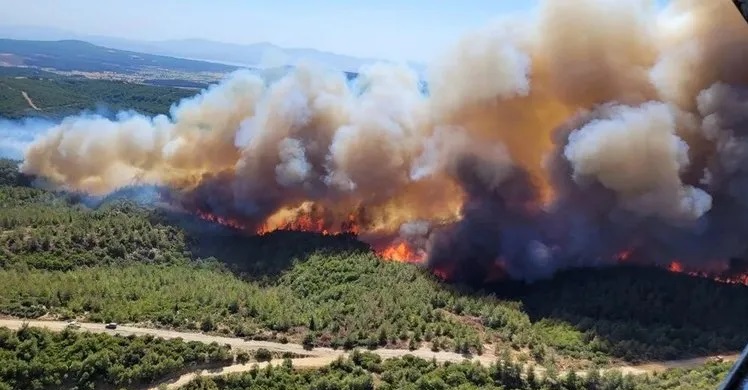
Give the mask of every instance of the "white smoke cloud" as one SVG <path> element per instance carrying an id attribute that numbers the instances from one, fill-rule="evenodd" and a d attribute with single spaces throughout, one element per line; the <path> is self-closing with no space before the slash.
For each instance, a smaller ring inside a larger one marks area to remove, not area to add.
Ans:
<path id="1" fill-rule="evenodd" d="M 607 188 L 617 193 L 623 206 L 644 216 L 656 215 L 668 218 L 699 218 L 711 208 L 711 197 L 702 190 L 683 184 L 679 175 L 689 166 L 688 145 L 676 135 L 676 119 L 671 107 L 662 103 L 647 103 L 637 107 L 613 106 L 608 108 L 609 113 L 605 119 L 594 120 L 571 134 L 563 155 L 571 162 L 576 180 L 580 183 L 592 176 Z"/>
<path id="2" fill-rule="evenodd" d="M 317 206 L 332 216 L 331 226 L 348 221 L 354 210 L 366 210 L 364 233 L 413 234 L 417 226 L 430 226 L 423 234 L 432 234 L 435 226 L 462 216 L 462 223 L 441 231 L 461 238 L 436 240 L 443 252 L 473 261 L 480 256 L 482 266 L 493 266 L 500 257 L 515 274 L 530 273 L 529 267 L 556 267 L 550 257 L 567 249 L 545 241 L 547 219 L 580 226 L 575 234 L 585 236 L 586 220 L 612 224 L 603 228 L 615 245 L 630 239 L 609 215 L 622 209 L 641 220 L 656 220 L 639 240 L 673 248 L 658 241 L 667 236 L 655 228 L 665 225 L 687 236 L 687 225 L 704 220 L 718 204 L 722 192 L 739 199 L 748 182 L 742 175 L 747 161 L 748 126 L 741 118 L 743 95 L 736 92 L 748 83 L 748 38 L 743 21 L 729 2 L 673 0 L 662 13 L 649 1 L 545 0 L 531 18 L 501 22 L 465 35 L 428 69 L 428 93 L 424 95 L 418 74 L 408 67 L 380 64 L 364 67 L 356 82 L 312 64 L 302 64 L 271 83 L 250 72 L 239 72 L 207 90 L 172 107 L 170 116 L 147 117 L 126 113 L 113 120 L 95 116 L 71 116 L 25 148 L 23 172 L 42 176 L 58 187 L 102 195 L 132 184 L 166 185 L 199 205 L 207 205 L 256 225 Z M 547 170 L 543 162 L 548 155 L 553 165 Z M 569 223 L 570 209 L 580 216 Z M 572 198 L 583 193 L 590 201 Z M 543 202 L 557 207 L 542 209 Z M 407 223 L 426 220 L 427 225 Z"/>

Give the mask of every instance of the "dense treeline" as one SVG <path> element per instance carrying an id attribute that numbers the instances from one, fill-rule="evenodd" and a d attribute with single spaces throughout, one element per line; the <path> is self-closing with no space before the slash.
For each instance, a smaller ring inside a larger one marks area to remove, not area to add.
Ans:
<path id="1" fill-rule="evenodd" d="M 84 266 L 107 265 L 129 261 L 144 263 L 174 263 L 187 261 L 189 253 L 183 232 L 176 227 L 151 219 L 149 211 L 126 202 L 105 203 L 95 210 L 86 207 L 80 196 L 60 194 L 29 187 L 30 179 L 19 173 L 17 168 L 18 162 L 0 159 L 0 267 L 7 268 L 27 267 L 50 270 L 67 270 Z"/>
<path id="2" fill-rule="evenodd" d="M 84 268 L 63 272 L 19 268 L 0 270 L 0 279 L 4 287 L 0 292 L 0 312 L 16 316 L 37 317 L 49 312 L 66 318 L 83 315 L 93 321 L 139 322 L 151 321 L 162 325 L 207 331 L 223 331 L 244 337 L 281 339 L 287 337 L 299 343 L 307 334 L 312 337 L 311 345 L 342 347 L 366 346 L 374 348 L 387 345 L 418 346 L 423 342 L 430 342 L 440 349 L 481 352 L 484 340 L 481 332 L 450 312 L 482 314 L 492 325 L 510 339 L 516 339 L 520 345 L 534 336 L 526 315 L 510 304 L 487 300 L 483 302 L 438 288 L 438 284 L 416 268 L 381 262 L 372 255 L 326 257 L 314 254 L 308 261 L 287 272 L 277 284 L 267 285 L 244 281 L 210 263 L 203 265 L 172 265 L 136 264 L 123 266 Z"/>
<path id="3" fill-rule="evenodd" d="M 541 320 L 550 318 L 570 324 L 584 333 L 584 338 L 601 347 L 607 352 L 630 361 L 681 358 L 685 355 L 703 355 L 716 351 L 741 351 L 748 340 L 748 328 L 741 319 L 748 319 L 748 287 L 741 285 L 728 285 L 663 270 L 633 266 L 591 270 L 573 270 L 562 273 L 550 281 L 531 286 L 522 297 L 525 307 L 534 319 Z M 569 345 L 568 350 L 583 349 L 586 347 Z"/>
<path id="4" fill-rule="evenodd" d="M 727 373 L 730 365 L 711 363 L 701 369 L 685 373 L 681 370 L 668 371 L 664 373 L 641 377 L 625 376 L 618 372 L 590 370 L 586 372 L 561 375 L 551 369 L 541 376 L 533 367 L 502 359 L 489 367 L 467 362 L 456 364 L 439 364 L 410 356 L 382 361 L 378 356 L 367 353 L 355 353 L 348 359 L 340 359 L 323 369 L 315 370 L 293 371 L 290 365 L 253 370 L 244 374 L 215 377 L 201 377 L 184 386 L 183 390 L 234 390 L 256 388 L 271 390 L 311 389 L 316 390 L 367 390 L 372 389 L 389 390 L 506 389 L 529 390 L 676 390 L 710 390 L 715 388 Z"/>
<path id="5" fill-rule="evenodd" d="M 73 115 L 85 110 L 94 110 L 105 109 L 115 112 L 126 110 L 139 112 L 147 115 L 168 114 L 170 106 L 183 98 L 193 96 L 196 91 L 162 86 L 155 86 L 107 80 L 97 80 L 69 77 L 56 77 L 52 78 L 29 76 L 24 78 L 14 77 L 0 77 L 0 117 L 18 119 L 28 116 L 40 116 L 58 118 L 68 115 Z M 34 110 L 21 94 L 25 91 L 40 110 Z"/>
<path id="6" fill-rule="evenodd" d="M 10 54 L 22 61 L 24 65 L 42 68 L 51 68 L 64 71 L 106 72 L 133 73 L 141 70 L 155 67 L 186 72 L 219 72 L 226 73 L 237 69 L 237 67 L 218 63 L 186 59 L 108 48 L 77 40 L 43 41 L 4 39 L 0 39 L 0 52 Z"/>
<path id="7" fill-rule="evenodd" d="M 175 79 L 148 79 L 143 81 L 145 84 L 163 87 L 173 87 L 195 89 L 204 89 L 209 87 L 208 83 L 189 80 Z"/>
<path id="8" fill-rule="evenodd" d="M 57 333 L 37 328 L 24 327 L 16 331 L 0 327 L 0 389 L 92 389 L 104 385 L 122 387 L 140 383 L 149 383 L 189 367 L 200 365 L 225 365 L 233 363 L 233 355 L 229 348 L 215 343 L 184 342 L 178 339 L 166 340 L 149 336 L 139 337 L 132 336 L 124 337 L 67 330 Z"/>
<path id="9" fill-rule="evenodd" d="M 149 221 L 144 211 L 125 203 L 102 207 L 96 210 L 86 210 L 82 205 L 71 205 L 40 190 L 23 187 L 0 188 L 0 229 L 2 233 L 0 237 L 0 266 L 8 267 L 24 264 L 34 268 L 54 270 L 67 270 L 75 267 L 111 264 L 121 260 L 133 260 L 145 262 L 172 263 L 185 258 L 187 249 L 181 232 L 173 227 Z"/>
<path id="10" fill-rule="evenodd" d="M 3 186 L 5 191 L 12 191 L 15 189 L 23 188 L 31 184 L 30 179 L 18 171 L 18 164 L 21 162 L 8 159 L 0 158 L 0 186 Z M 7 196 L 7 202 L 16 202 L 20 201 L 16 196 Z"/>
<path id="11" fill-rule="evenodd" d="M 442 288 L 436 280 L 416 267 L 382 262 L 352 236 L 328 237 L 296 232 L 277 232 L 261 238 L 203 229 L 188 237 L 184 230 L 165 224 L 164 219 L 131 204 L 116 202 L 93 209 L 38 189 L 7 185 L 0 188 L 0 249 L 3 254 L 0 277 L 5 288 L 0 291 L 0 312 L 17 316 L 35 317 L 50 313 L 65 317 L 84 316 L 92 321 L 149 322 L 167 326 L 229 332 L 235 335 L 301 341 L 304 337 L 310 345 L 342 347 L 420 346 L 423 342 L 434 348 L 477 353 L 484 349 L 484 332 L 458 316 L 462 314 L 485 315 L 493 328 L 502 328 L 509 340 L 516 332 L 518 345 L 529 339 L 529 320 L 515 303 L 476 298 Z M 244 280 L 221 268 L 216 261 L 186 262 L 197 256 L 214 255 L 242 272 Z M 206 223 L 187 218 L 190 223 L 205 227 Z M 9 183 L 19 181 L 9 173 Z"/>
<path id="12" fill-rule="evenodd" d="M 244 337 L 304 342 L 307 346 L 428 348 L 478 354 L 486 348 L 511 350 L 514 356 L 548 365 L 566 366 L 572 358 L 580 365 L 605 364 L 614 356 L 631 360 L 671 358 L 740 349 L 748 334 L 741 321 L 748 316 L 748 288 L 645 269 L 587 270 L 497 296 L 443 284 L 418 266 L 381 261 L 352 236 L 326 236 L 297 232 L 279 232 L 260 237 L 234 232 L 176 212 L 156 212 L 132 203 L 113 199 L 90 209 L 87 198 L 54 193 L 28 187 L 28 179 L 18 174 L 15 163 L 0 162 L 0 285 L 0 313 L 33 318 L 47 314 L 100 321 L 145 322 L 162 326 L 226 333 Z"/>

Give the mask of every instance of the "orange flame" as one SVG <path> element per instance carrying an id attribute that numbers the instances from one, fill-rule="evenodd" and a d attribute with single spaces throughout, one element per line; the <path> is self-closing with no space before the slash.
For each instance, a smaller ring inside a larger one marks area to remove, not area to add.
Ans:
<path id="1" fill-rule="evenodd" d="M 257 229 L 256 234 L 261 235 L 278 230 L 285 230 L 315 232 L 325 235 L 331 234 L 346 233 L 359 234 L 360 230 L 359 223 L 354 213 L 350 213 L 342 222 L 333 222 L 325 219 L 332 216 L 326 215 L 323 209 L 310 202 L 306 202 L 299 207 L 279 210 L 277 213 L 271 216 Z"/>
<path id="2" fill-rule="evenodd" d="M 626 262 L 630 259 L 632 252 L 631 250 L 625 250 L 616 255 L 616 260 L 620 263 L 624 263 Z"/>
<path id="3" fill-rule="evenodd" d="M 744 285 L 748 286 L 748 274 L 741 274 L 731 277 L 715 277 L 714 280 L 724 283 L 729 284 L 735 284 Z"/>
<path id="4" fill-rule="evenodd" d="M 273 231 L 280 230 L 305 231 L 310 232 L 318 232 L 327 235 L 328 231 L 325 227 L 325 223 L 323 219 L 314 217 L 310 215 L 306 215 L 302 214 L 293 219 L 285 220 L 280 223 L 273 226 L 269 225 L 266 221 L 256 232 L 260 235 L 265 234 Z"/>
<path id="5" fill-rule="evenodd" d="M 240 222 L 231 218 L 227 218 L 216 215 L 206 212 L 199 210 L 197 210 L 198 217 L 204 220 L 222 225 L 228 227 L 239 230 L 245 230 L 246 226 Z"/>
<path id="6" fill-rule="evenodd" d="M 315 232 L 325 235 L 345 233 L 359 234 L 361 229 L 355 214 L 351 213 L 340 225 L 340 229 L 335 229 L 325 222 L 322 216 L 315 213 L 299 211 L 280 219 L 276 218 L 273 222 L 267 221 L 255 231 L 259 236 L 277 230 L 287 230 Z M 424 263 L 427 255 L 422 251 L 413 250 L 405 241 L 395 241 L 376 252 L 383 260 L 404 263 Z M 725 272 L 717 271 L 710 272 L 686 270 L 682 262 L 674 260 L 669 263 L 666 269 L 671 272 L 686 274 L 690 276 L 711 279 L 722 283 L 743 285 L 748 286 L 748 273 L 729 275 Z M 238 220 L 220 216 L 199 209 L 195 212 L 200 219 L 238 230 L 247 230 L 247 225 Z M 501 261 L 498 261 L 495 269 L 487 275 L 487 282 L 499 279 L 503 277 Z M 616 254 L 615 258 L 618 263 L 625 263 L 631 261 L 633 251 L 629 249 Z M 432 269 L 433 274 L 446 281 L 451 273 L 443 269 Z"/>
<path id="7" fill-rule="evenodd" d="M 728 276 L 724 274 L 716 275 L 715 273 L 711 273 L 700 271 L 686 271 L 682 263 L 678 260 L 674 260 L 669 264 L 668 269 L 669 271 L 677 273 L 684 273 L 693 277 L 707 278 L 722 283 L 729 284 L 744 285 L 748 286 L 748 274 L 740 274 Z"/>
<path id="8" fill-rule="evenodd" d="M 424 255 L 413 250 L 404 242 L 399 242 L 399 243 L 391 245 L 378 252 L 379 256 L 386 260 L 397 262 L 410 263 L 422 263 L 425 259 Z"/>

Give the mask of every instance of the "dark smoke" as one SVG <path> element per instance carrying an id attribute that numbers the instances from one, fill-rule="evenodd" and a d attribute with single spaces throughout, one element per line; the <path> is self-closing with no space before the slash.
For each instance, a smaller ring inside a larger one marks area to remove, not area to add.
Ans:
<path id="1" fill-rule="evenodd" d="M 666 266 L 674 261 L 697 270 L 723 269 L 748 252 L 748 96 L 748 27 L 729 1 L 673 0 L 661 11 L 650 0 L 549 0 L 541 2 L 536 18 L 507 20 L 465 36 L 429 69 L 428 95 L 413 70 L 379 64 L 364 68 L 354 86 L 342 75 L 303 65 L 269 85 L 255 75 L 243 71 L 172 108 L 171 115 L 152 118 L 130 114 L 111 119 L 87 116 L 68 118 L 27 147 L 22 171 L 42 177 L 57 188 L 101 195 L 135 184 L 170 188 L 170 201 L 184 209 L 238 221 L 252 231 L 294 226 L 312 230 L 355 231 L 370 243 L 403 242 L 428 254 L 427 266 L 452 279 L 476 283 L 500 277 L 537 280 L 566 267 L 612 265 L 622 260 Z"/>

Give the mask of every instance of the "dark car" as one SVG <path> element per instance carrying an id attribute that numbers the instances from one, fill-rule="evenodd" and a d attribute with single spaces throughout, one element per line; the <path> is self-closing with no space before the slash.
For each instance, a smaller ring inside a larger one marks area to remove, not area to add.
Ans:
<path id="1" fill-rule="evenodd" d="M 115 323 L 109 323 L 105 325 L 105 328 L 108 329 L 115 329 L 117 328 L 117 324 Z"/>

